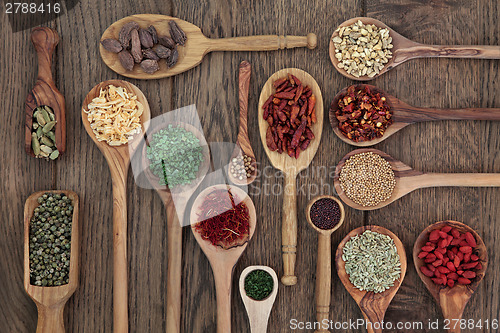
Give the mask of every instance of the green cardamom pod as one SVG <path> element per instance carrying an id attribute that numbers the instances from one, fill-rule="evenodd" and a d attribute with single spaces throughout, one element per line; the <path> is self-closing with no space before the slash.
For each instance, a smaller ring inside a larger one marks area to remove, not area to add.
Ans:
<path id="1" fill-rule="evenodd" d="M 56 143 L 56 140 L 55 135 L 53 131 L 50 131 L 44 135 L 47 136 L 50 140 L 51 138 L 52 142 Z"/>
<path id="2" fill-rule="evenodd" d="M 53 160 L 54 160 L 58 158 L 60 153 L 59 152 L 57 149 L 53 151 L 49 156 L 50 159 Z"/>
<path id="3" fill-rule="evenodd" d="M 41 151 L 47 154 L 50 154 L 54 151 L 51 148 L 45 145 L 41 145 L 40 148 Z"/>
<path id="4" fill-rule="evenodd" d="M 36 133 L 32 133 L 32 148 L 35 155 L 36 156 L 38 156 L 40 153 L 40 144 L 38 140 L 37 135 Z"/>
<path id="5" fill-rule="evenodd" d="M 51 121 L 55 120 L 55 117 L 53 112 L 51 108 L 47 106 L 44 107 L 45 109 L 48 113 Z"/>
<path id="6" fill-rule="evenodd" d="M 40 140 L 42 144 L 47 145 L 49 147 L 53 147 L 54 145 L 54 144 L 50 139 L 45 136 L 42 136 L 41 140 Z"/>
<path id="7" fill-rule="evenodd" d="M 44 158 L 49 157 L 49 154 L 44 152 L 45 151 L 40 151 L 40 154 L 36 157 L 46 157 Z"/>
<path id="8" fill-rule="evenodd" d="M 37 122 L 33 122 L 32 127 L 34 130 L 38 129 L 39 125 Z"/>
<path id="9" fill-rule="evenodd" d="M 46 122 L 42 114 L 40 113 L 42 112 L 38 112 L 36 115 L 36 119 L 39 124 L 39 125 L 43 126 L 47 123 Z"/>
<path id="10" fill-rule="evenodd" d="M 40 125 L 36 131 L 37 138 L 40 139 L 42 137 L 43 131 L 43 129 Z"/>
<path id="11" fill-rule="evenodd" d="M 54 127 L 56 123 L 56 121 L 51 121 L 47 123 L 46 122 L 46 126 L 45 124 L 43 128 L 43 133 L 47 133 L 52 130 L 53 126 Z"/>
<path id="12" fill-rule="evenodd" d="M 50 119 L 48 112 L 44 109 L 41 109 L 41 113 L 44 119 L 47 123 L 51 120 Z"/>

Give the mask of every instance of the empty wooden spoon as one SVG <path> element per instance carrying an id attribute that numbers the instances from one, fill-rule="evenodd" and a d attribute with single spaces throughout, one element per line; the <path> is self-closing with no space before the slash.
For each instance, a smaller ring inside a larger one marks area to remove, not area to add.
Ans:
<path id="1" fill-rule="evenodd" d="M 313 77 L 305 71 L 294 68 L 287 68 L 274 73 L 265 83 L 260 94 L 258 116 L 260 135 L 263 147 L 272 165 L 283 172 L 285 176 L 283 209 L 282 214 L 283 218 L 282 231 L 282 247 L 284 266 L 284 274 L 280 281 L 285 285 L 294 285 L 298 282 L 294 272 L 295 268 L 297 245 L 297 225 L 296 178 L 299 172 L 307 168 L 315 155 L 321 139 L 323 124 L 323 99 L 319 86 Z M 265 102 L 275 91 L 273 83 L 277 80 L 287 76 L 289 74 L 295 75 L 301 82 L 305 86 L 309 86 L 316 98 L 316 106 L 315 106 L 317 122 L 311 127 L 315 137 L 311 142 L 309 146 L 306 150 L 301 152 L 298 159 L 290 157 L 286 152 L 280 154 L 276 151 L 271 151 L 266 143 L 266 133 L 269 125 L 263 117 L 263 106 Z"/>
<path id="2" fill-rule="evenodd" d="M 172 76 L 188 70 L 200 64 L 204 56 L 208 53 L 214 51 L 262 51 L 283 49 L 285 48 L 306 47 L 313 49 L 316 47 L 317 41 L 316 35 L 311 33 L 306 36 L 281 36 L 271 35 L 213 39 L 205 37 L 200 28 L 191 23 L 171 16 L 151 14 L 139 14 L 126 17 L 117 21 L 107 28 L 101 37 L 101 41 L 110 38 L 118 39 L 119 32 L 124 24 L 133 21 L 137 22 L 142 28 L 147 29 L 150 25 L 154 26 L 160 36 L 165 36 L 169 35 L 169 28 L 168 21 L 173 20 L 186 33 L 187 40 L 184 46 L 178 47 L 179 56 L 178 61 L 172 68 L 168 68 L 164 60 L 159 62 L 160 68 L 157 72 L 150 74 L 145 73 L 139 66 L 135 66 L 133 70 L 129 71 L 124 68 L 119 61 L 117 54 L 108 51 L 100 44 L 100 50 L 101 56 L 106 65 L 118 74 L 137 79 L 157 79 Z"/>
<path id="3" fill-rule="evenodd" d="M 358 305 L 366 321 L 367 331 L 370 333 L 381 333 L 382 329 L 379 326 L 383 321 L 387 308 L 400 287 L 405 276 L 407 267 L 407 261 L 405 249 L 399 238 L 392 232 L 380 226 L 364 226 L 353 230 L 341 241 L 336 252 L 336 267 L 338 275 L 347 290 L 351 295 Z M 343 250 L 346 243 L 354 236 L 361 234 L 367 230 L 387 235 L 393 239 L 401 262 L 401 275 L 399 279 L 394 281 L 394 285 L 390 288 L 380 293 L 362 291 L 357 288 L 350 282 L 349 277 L 345 270 L 345 263 L 342 258 Z"/>
<path id="4" fill-rule="evenodd" d="M 306 218 L 311 227 L 318 232 L 318 248 L 316 276 L 316 289 L 315 293 L 316 305 L 316 321 L 323 325 L 324 322 L 329 320 L 329 316 L 331 296 L 331 261 L 331 234 L 335 231 L 342 225 L 345 217 L 345 213 L 343 205 L 337 198 L 327 195 L 323 195 L 315 198 L 310 201 L 306 209 Z M 338 205 L 341 213 L 339 222 L 332 229 L 322 229 L 317 227 L 311 220 L 311 208 L 315 202 L 322 199 L 334 200 Z M 330 331 L 323 329 L 315 330 L 316 333 L 325 333 Z"/>
<path id="5" fill-rule="evenodd" d="M 488 256 L 486 247 L 480 236 L 470 227 L 462 223 L 454 221 L 442 221 L 428 226 L 419 236 L 414 244 L 413 253 L 413 257 L 416 270 L 421 279 L 424 283 L 441 308 L 445 319 L 450 320 L 450 327 L 449 332 L 460 333 L 460 322 L 466 305 L 476 290 L 479 284 L 484 277 L 488 262 Z M 422 248 L 428 240 L 429 235 L 431 231 L 441 228 L 445 226 L 450 226 L 457 229 L 462 233 L 468 232 L 472 233 L 477 243 L 477 252 L 482 268 L 476 272 L 476 276 L 471 285 L 465 285 L 457 284 L 452 288 L 445 286 L 435 284 L 432 280 L 421 272 L 420 267 L 425 264 L 423 259 L 420 259 L 418 256 Z"/>
<path id="6" fill-rule="evenodd" d="M 344 156 L 335 169 L 334 184 L 337 193 L 344 203 L 355 209 L 362 210 L 375 210 L 386 206 L 407 194 L 413 191 L 421 188 L 450 186 L 461 187 L 496 187 L 500 186 L 500 174 L 492 173 L 426 173 L 412 169 L 411 167 L 395 159 L 386 153 L 376 149 L 366 148 L 362 148 L 353 151 Z M 374 206 L 363 206 L 354 202 L 346 195 L 341 186 L 339 179 L 341 170 L 347 159 L 356 154 L 370 152 L 380 155 L 389 162 L 395 175 L 396 180 L 396 184 L 391 196 L 389 199 Z"/>
<path id="7" fill-rule="evenodd" d="M 271 268 L 267 266 L 249 266 L 243 270 L 240 276 L 239 284 L 240 294 L 246 309 L 249 319 L 251 333 L 266 333 L 270 314 L 277 295 L 279 282 L 275 271 Z M 247 296 L 245 289 L 245 279 L 249 273 L 256 270 L 262 270 L 270 274 L 274 281 L 272 293 L 265 299 L 258 301 Z"/>
<path id="8" fill-rule="evenodd" d="M 190 184 L 170 188 L 164 185 L 160 185 L 158 177 L 151 172 L 146 152 L 146 145 L 143 146 L 142 159 L 145 175 L 162 200 L 167 212 L 167 241 L 168 249 L 167 284 L 167 299 L 166 332 L 171 333 L 180 332 L 181 320 L 182 262 L 182 228 L 186 206 L 190 197 L 195 191 L 204 178 L 210 166 L 210 153 L 203 133 L 193 126 L 187 123 L 177 122 L 171 123 L 158 123 L 150 126 L 147 133 L 148 143 L 155 133 L 169 125 L 177 127 L 181 127 L 191 132 L 198 138 L 203 149 L 203 161 L 200 166 L 196 179 Z"/>
<path id="9" fill-rule="evenodd" d="M 38 311 L 37 333 L 65 333 L 63 314 L 65 304 L 75 291 L 78 285 L 79 275 L 79 199 L 77 193 L 70 191 L 59 191 L 43 191 L 37 192 L 29 196 L 24 207 L 24 287 L 27 293 L 33 300 L 36 304 Z M 72 200 L 73 208 L 73 213 L 71 231 L 71 245 L 70 256 L 69 283 L 64 285 L 51 287 L 44 287 L 32 285 L 30 281 L 30 255 L 29 251 L 30 235 L 30 223 L 35 208 L 39 206 L 37 199 L 45 193 L 63 193 Z"/>
<path id="10" fill-rule="evenodd" d="M 244 177 L 244 179 L 240 179 L 232 174 L 229 165 L 228 174 L 229 180 L 235 184 L 240 185 L 249 185 L 256 179 L 257 169 L 257 165 L 254 152 L 253 152 L 248 135 L 248 99 L 251 69 L 250 62 L 244 61 L 239 65 L 239 105 L 240 109 L 238 138 L 237 139 L 236 146 L 231 157 L 232 160 L 243 155 L 243 154 L 251 158 L 251 165 L 254 169 L 251 173 L 251 177 Z"/>
<path id="11" fill-rule="evenodd" d="M 254 233 L 256 225 L 256 214 L 255 207 L 252 201 L 244 191 L 235 186 L 222 184 L 209 187 L 200 193 L 193 203 L 190 218 L 192 231 L 196 240 L 205 254 L 209 261 L 214 275 L 217 301 L 217 333 L 226 333 L 231 332 L 231 298 L 232 280 L 235 266 L 240 257 L 247 246 L 248 242 L 252 237 Z M 245 203 L 249 210 L 250 219 L 249 226 L 250 227 L 248 240 L 242 245 L 226 249 L 211 244 L 210 241 L 203 239 L 199 232 L 194 229 L 195 223 L 200 222 L 198 215 L 202 204 L 207 195 L 216 190 L 227 190 L 230 189 L 231 193 Z"/>
<path id="12" fill-rule="evenodd" d="M 338 127 L 339 123 L 335 114 L 338 109 L 338 103 L 339 99 L 346 95 L 347 90 L 349 87 L 342 90 L 336 95 L 330 107 L 329 116 L 330 122 L 334 132 L 342 141 L 355 146 L 364 147 L 378 144 L 405 127 L 413 123 L 428 121 L 447 120 L 500 120 L 500 108 L 466 108 L 450 109 L 424 108 L 412 106 L 391 95 L 386 93 L 374 86 L 363 84 L 359 84 L 354 86 L 356 90 L 367 87 L 373 92 L 377 92 L 386 98 L 392 112 L 392 118 L 394 122 L 388 127 L 383 136 L 369 141 L 357 142 L 348 138 L 342 133 Z"/>
<path id="13" fill-rule="evenodd" d="M 64 153 L 66 148 L 66 131 L 65 108 L 65 99 L 54 83 L 52 72 L 52 60 L 54 51 L 56 46 L 59 42 L 59 37 L 56 31 L 47 27 L 37 27 L 32 30 L 31 36 L 31 40 L 35 47 L 38 58 L 38 73 L 37 80 L 34 87 L 27 97 L 25 103 L 25 149 L 28 154 L 34 157 L 35 155 L 32 148 L 32 138 L 33 114 L 35 109 L 40 106 L 48 106 L 54 111 L 54 117 L 57 122 L 55 126 L 55 143 L 60 155 Z"/>
<path id="14" fill-rule="evenodd" d="M 111 175 L 113 191 L 113 304 L 114 308 L 113 317 L 114 332 L 120 333 L 128 332 L 128 280 L 127 267 L 128 263 L 127 258 L 127 209 L 126 190 L 127 178 L 130 162 L 130 148 L 132 151 L 146 131 L 145 125 L 150 119 L 150 109 L 146 98 L 140 89 L 128 82 L 120 80 L 109 80 L 100 83 L 93 88 L 87 95 L 82 106 L 82 122 L 87 132 L 104 156 L 109 166 Z M 119 146 L 110 146 L 104 141 L 98 141 L 89 123 L 88 116 L 84 110 L 88 109 L 88 105 L 94 98 L 99 96 L 100 90 L 109 85 L 113 85 L 117 87 L 123 87 L 137 96 L 137 100 L 143 105 L 144 109 L 141 117 L 142 133 L 138 134 L 127 144 Z"/>
<path id="15" fill-rule="evenodd" d="M 348 78 L 355 80 L 364 81 L 371 80 L 381 75 L 389 70 L 406 61 L 414 58 L 433 57 L 460 58 L 493 59 L 500 59 L 500 46 L 488 45 L 456 45 L 452 46 L 436 45 L 427 45 L 415 42 L 408 39 L 398 33 L 380 21 L 369 17 L 355 17 L 344 22 L 338 27 L 343 27 L 351 25 L 359 20 L 366 25 L 372 24 L 380 28 L 387 28 L 389 31 L 389 35 L 392 39 L 393 48 L 391 49 L 392 53 L 392 57 L 382 70 L 378 74 L 373 77 L 366 76 L 356 77 L 347 73 L 345 69 L 338 67 L 339 62 L 335 55 L 335 47 L 332 39 L 338 36 L 338 32 L 334 32 L 330 39 L 329 52 L 331 61 L 335 68 L 343 75 Z"/>

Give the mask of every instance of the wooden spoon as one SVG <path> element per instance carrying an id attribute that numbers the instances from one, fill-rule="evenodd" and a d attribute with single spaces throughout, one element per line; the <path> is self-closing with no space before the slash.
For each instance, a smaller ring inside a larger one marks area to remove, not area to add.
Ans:
<path id="1" fill-rule="evenodd" d="M 118 74 L 137 79 L 157 79 L 172 76 L 186 71 L 200 64 L 204 56 L 208 53 L 214 51 L 262 51 L 275 50 L 287 48 L 306 47 L 313 49 L 317 46 L 317 40 L 316 35 L 311 33 L 306 36 L 284 36 L 268 35 L 215 39 L 211 39 L 204 36 L 200 28 L 191 23 L 171 16 L 151 14 L 140 14 L 126 17 L 117 21 L 107 28 L 101 37 L 101 41 L 110 38 L 118 39 L 119 32 L 124 24 L 133 21 L 137 22 L 141 27 L 147 29 L 150 25 L 154 26 L 160 36 L 164 36 L 169 35 L 169 27 L 168 22 L 171 20 L 175 21 L 181 29 L 186 33 L 187 39 L 185 46 L 178 46 L 179 55 L 177 64 L 169 69 L 164 61 L 159 61 L 160 69 L 153 74 L 148 74 L 143 71 L 137 64 L 132 71 L 127 71 L 120 63 L 116 54 L 105 50 L 101 44 L 100 49 L 101 56 L 106 65 Z"/>
<path id="2" fill-rule="evenodd" d="M 189 185 L 177 186 L 171 189 L 167 186 L 159 184 L 159 178 L 151 172 L 149 165 L 149 161 L 146 154 L 146 145 L 143 146 L 142 157 L 145 175 L 162 200 L 167 211 L 168 247 L 167 288 L 167 302 L 166 331 L 169 333 L 180 332 L 181 318 L 182 254 L 182 228 L 186 206 L 190 197 L 195 191 L 204 178 L 210 166 L 210 153 L 204 135 L 195 127 L 187 123 L 174 122 L 169 123 L 177 127 L 181 127 L 191 132 L 198 138 L 203 149 L 203 161 L 199 169 L 196 179 Z M 170 124 L 160 123 L 151 126 L 147 133 L 148 140 L 151 140 L 152 135 Z M 175 197 L 175 204 L 172 196 L 173 194 Z"/>
<path id="3" fill-rule="evenodd" d="M 38 58 L 38 76 L 34 87 L 27 97 L 25 103 L 25 149 L 28 154 L 35 157 L 32 147 L 31 140 L 33 121 L 33 114 L 35 109 L 40 106 L 48 106 L 53 110 L 55 119 L 57 123 L 55 127 L 55 144 L 61 156 L 66 150 L 66 131 L 65 108 L 65 99 L 54 83 L 52 72 L 52 59 L 55 48 L 59 41 L 59 37 L 56 31 L 47 27 L 37 27 L 32 30 L 31 36 L 31 40 L 35 47 Z"/>
<path id="4" fill-rule="evenodd" d="M 460 322 L 466 305 L 476 290 L 479 284 L 484 277 L 488 262 L 488 256 L 486 247 L 480 236 L 470 227 L 462 223 L 454 221 L 442 221 L 428 226 L 419 236 L 414 244 L 413 253 L 413 257 L 416 270 L 421 279 L 424 283 L 441 308 L 445 319 L 450 319 L 450 328 L 448 331 L 454 333 L 460 333 Z M 452 288 L 436 285 L 430 278 L 426 276 L 420 271 L 420 267 L 425 264 L 423 259 L 418 258 L 421 249 L 428 240 L 429 233 L 436 229 L 440 229 L 447 225 L 456 228 L 462 233 L 471 232 L 476 239 L 479 259 L 483 267 L 476 272 L 477 275 L 472 284 L 467 286 L 458 284 Z M 458 325 L 456 322 L 458 319 Z"/>
<path id="5" fill-rule="evenodd" d="M 382 137 L 368 141 L 360 142 L 356 142 L 346 137 L 338 128 L 339 123 L 335 114 L 338 109 L 338 102 L 346 93 L 348 88 L 345 88 L 336 95 L 330 107 L 329 116 L 330 122 L 334 132 L 342 141 L 355 146 L 363 147 L 375 145 L 383 141 L 395 133 L 407 126 L 414 123 L 427 121 L 446 120 L 500 120 L 500 108 L 468 108 L 448 109 L 424 108 L 411 106 L 397 98 L 384 92 L 376 87 L 371 85 L 360 84 L 355 85 L 356 89 L 362 89 L 367 86 L 373 92 L 377 92 L 385 97 L 391 109 L 393 122 L 387 129 Z"/>
<path id="6" fill-rule="evenodd" d="M 366 321 L 368 333 L 381 333 L 382 329 L 378 325 L 383 321 L 387 308 L 400 287 L 405 276 L 407 267 L 407 262 L 406 253 L 403 245 L 399 238 L 392 232 L 380 226 L 364 226 L 353 230 L 341 241 L 336 252 L 336 267 L 338 275 L 347 290 L 356 302 L 361 310 Z M 367 230 L 390 236 L 394 241 L 401 263 L 401 275 L 399 280 L 394 281 L 394 286 L 381 293 L 368 292 L 359 290 L 350 282 L 349 277 L 345 270 L 345 262 L 342 260 L 343 248 L 348 241 L 353 237 L 361 234 Z"/>
<path id="7" fill-rule="evenodd" d="M 238 185 L 249 185 L 255 181 L 257 172 L 257 165 L 255 155 L 251 146 L 248 134 L 248 129 L 247 125 L 248 121 L 248 99 L 251 69 L 251 64 L 244 60 L 240 65 L 239 70 L 239 103 L 240 109 L 238 138 L 231 159 L 236 158 L 244 154 L 251 158 L 251 165 L 255 170 L 251 173 L 251 177 L 241 180 L 238 178 L 233 176 L 229 169 L 228 171 L 228 176 L 230 181 Z"/>
<path id="8" fill-rule="evenodd" d="M 309 203 L 306 209 L 306 218 L 311 227 L 318 232 L 318 251 L 316 277 L 316 291 L 315 295 L 316 301 L 316 321 L 322 324 L 325 320 L 328 321 L 329 317 L 331 294 L 331 239 L 332 233 L 338 229 L 343 223 L 345 217 L 345 213 L 343 205 L 340 200 L 332 196 L 327 195 L 323 195 L 312 199 Z M 328 199 L 333 200 L 338 203 L 340 209 L 341 215 L 339 222 L 332 228 L 327 230 L 318 228 L 311 220 L 310 212 L 311 208 L 315 202 L 322 199 Z M 330 331 L 323 329 L 315 330 L 316 333 L 325 333 Z"/>
<path id="9" fill-rule="evenodd" d="M 433 57 L 458 58 L 495 59 L 500 59 L 500 46 L 492 45 L 456 45 L 452 46 L 436 45 L 426 45 L 412 41 L 402 36 L 379 20 L 367 17 L 355 17 L 344 22 L 338 27 L 343 27 L 351 25 L 355 23 L 359 20 L 365 24 L 372 24 L 380 28 L 387 28 L 392 39 L 393 48 L 391 49 L 392 53 L 392 57 L 379 74 L 372 77 L 365 76 L 357 77 L 347 73 L 345 69 L 338 67 L 339 62 L 335 55 L 335 47 L 332 39 L 338 35 L 338 32 L 334 32 L 330 38 L 329 51 L 331 61 L 335 68 L 343 75 L 348 78 L 355 80 L 364 81 L 371 80 L 381 75 L 389 70 L 406 61 L 414 58 Z"/>
<path id="10" fill-rule="evenodd" d="M 296 177 L 299 172 L 307 168 L 312 160 L 318 148 L 321 138 L 323 123 L 323 99 L 319 86 L 312 76 L 304 71 L 294 68 L 287 68 L 274 73 L 266 82 L 260 95 L 259 104 L 258 117 L 261 140 L 265 151 L 270 160 L 271 164 L 276 168 L 282 171 L 285 175 L 283 214 L 282 235 L 282 246 L 284 265 L 284 275 L 280 281 L 285 285 L 294 285 L 298 282 L 294 272 L 295 268 L 297 240 L 297 218 L 296 195 Z M 269 125 L 263 118 L 263 111 L 262 107 L 265 102 L 274 91 L 273 83 L 277 80 L 288 75 L 292 74 L 298 78 L 304 86 L 309 86 L 316 97 L 316 108 L 317 122 L 312 126 L 312 130 L 315 136 L 308 148 L 300 154 L 298 159 L 292 158 L 285 153 L 280 154 L 276 151 L 271 151 L 266 144 L 266 132 Z"/>
<path id="11" fill-rule="evenodd" d="M 127 258 L 127 212 L 126 189 L 127 177 L 130 161 L 129 144 L 132 148 L 137 146 L 137 144 L 146 131 L 145 125 L 150 119 L 150 109 L 146 98 L 140 89 L 128 82 L 120 80 L 110 80 L 99 83 L 88 94 L 85 99 L 82 106 L 82 122 L 87 132 L 104 156 L 109 166 L 111 175 L 113 190 L 113 297 L 114 311 L 113 315 L 114 325 L 114 332 L 120 333 L 128 332 L 128 282 L 127 267 L 128 263 Z M 113 85 L 117 87 L 123 87 L 136 95 L 138 100 L 144 106 L 144 110 L 141 116 L 142 134 L 138 134 L 127 144 L 119 146 L 110 146 L 104 141 L 98 141 L 93 132 L 84 109 L 88 109 L 88 105 L 94 98 L 99 96 L 100 90 L 109 85 Z"/>
<path id="12" fill-rule="evenodd" d="M 65 304 L 75 291 L 78 285 L 79 273 L 79 199 L 77 193 L 70 191 L 41 191 L 31 194 L 26 201 L 24 209 L 24 287 L 27 293 L 33 300 L 36 304 L 38 311 L 38 316 L 37 333 L 65 333 L 63 314 Z M 35 208 L 39 206 L 37 199 L 45 193 L 63 193 L 72 200 L 73 210 L 71 237 L 70 264 L 69 273 L 69 283 L 64 285 L 52 287 L 44 287 L 32 285 L 30 281 L 30 269 L 29 248 L 30 238 L 29 236 L 31 219 Z"/>
<path id="13" fill-rule="evenodd" d="M 249 266 L 241 272 L 239 283 L 240 294 L 246 309 L 249 318 L 250 326 L 250 331 L 253 333 L 266 333 L 270 314 L 278 292 L 278 279 L 275 271 L 271 268 L 267 266 Z M 271 275 L 274 283 L 272 292 L 267 298 L 259 301 L 253 299 L 247 296 L 245 289 L 245 279 L 249 273 L 256 270 L 261 270 L 265 271 Z"/>
<path id="14" fill-rule="evenodd" d="M 500 174 L 492 173 L 425 173 L 413 169 L 409 166 L 395 159 L 389 155 L 377 149 L 365 148 L 361 148 L 353 151 L 344 156 L 335 169 L 334 184 L 337 193 L 344 203 L 355 209 L 362 210 L 375 210 L 386 206 L 407 194 L 413 191 L 421 188 L 451 186 L 462 187 L 496 187 L 500 186 Z M 391 197 L 387 200 L 376 205 L 367 207 L 359 205 L 350 199 L 341 188 L 339 178 L 341 170 L 347 159 L 356 154 L 366 152 L 372 152 L 378 154 L 384 158 L 390 163 L 395 175 L 396 181 L 396 185 Z"/>
<path id="15" fill-rule="evenodd" d="M 192 231 L 196 240 L 207 257 L 209 261 L 213 271 L 215 281 L 217 304 L 217 333 L 226 333 L 231 332 L 231 299 L 232 279 L 235 265 L 246 248 L 249 240 L 251 239 L 254 233 L 256 225 L 256 214 L 255 207 L 252 201 L 245 192 L 238 187 L 229 185 L 222 184 L 209 187 L 200 193 L 193 203 L 190 218 Z M 234 247 L 226 250 L 218 246 L 212 245 L 208 240 L 204 240 L 198 232 L 193 227 L 199 220 L 198 216 L 201 205 L 208 194 L 215 190 L 220 189 L 226 190 L 229 188 L 231 193 L 243 201 L 249 209 L 250 217 L 250 230 L 248 240 L 243 245 Z"/>

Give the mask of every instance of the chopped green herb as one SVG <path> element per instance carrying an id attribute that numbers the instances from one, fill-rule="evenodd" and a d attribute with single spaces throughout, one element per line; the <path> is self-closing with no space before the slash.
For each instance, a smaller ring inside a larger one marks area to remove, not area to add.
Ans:
<path id="1" fill-rule="evenodd" d="M 263 270 L 254 270 L 245 277 L 244 286 L 245 291 L 248 297 L 258 301 L 262 300 L 268 297 L 272 293 L 274 286 L 274 282 L 272 276 L 267 272 Z"/>

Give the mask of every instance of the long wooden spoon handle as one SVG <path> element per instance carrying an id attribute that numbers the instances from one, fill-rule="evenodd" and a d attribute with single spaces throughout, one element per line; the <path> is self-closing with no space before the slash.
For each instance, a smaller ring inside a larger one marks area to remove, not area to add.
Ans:
<path id="1" fill-rule="evenodd" d="M 331 239 L 330 235 L 320 234 L 318 236 L 318 255 L 317 260 L 316 283 L 316 318 L 320 325 L 328 324 L 331 296 Z M 314 333 L 325 333 L 330 332 L 326 329 L 321 328 Z"/>
<path id="2" fill-rule="evenodd" d="M 297 284 L 297 278 L 294 273 L 296 259 L 297 237 L 297 213 L 296 190 L 296 173 L 290 174 L 286 173 L 285 177 L 284 196 L 282 230 L 282 245 L 284 268 L 284 275 L 281 279 L 281 282 L 285 285 L 289 286 Z"/>
<path id="3" fill-rule="evenodd" d="M 500 59 L 500 46 L 478 45 L 457 45 L 453 46 L 439 45 L 432 45 L 416 44 L 418 45 L 402 50 L 397 53 L 398 61 L 399 63 L 399 56 L 408 59 L 414 58 L 431 57 L 460 58 L 468 58 L 491 59 Z"/>
<path id="4" fill-rule="evenodd" d="M 464 108 L 450 109 L 422 108 L 412 107 L 406 108 L 398 107 L 397 114 L 397 121 L 408 122 L 418 122 L 440 120 L 500 120 L 500 108 Z"/>
<path id="5" fill-rule="evenodd" d="M 36 333 L 65 333 L 63 313 L 64 311 L 64 306 L 66 302 L 63 302 L 51 307 L 49 307 L 39 304 L 37 305 L 38 313 L 38 321 L 37 326 Z"/>
<path id="6" fill-rule="evenodd" d="M 217 333 L 226 333 L 231 332 L 231 291 L 232 277 L 234 266 L 228 269 L 227 264 L 229 263 L 218 263 L 212 262 L 212 268 L 214 275 L 216 292 L 217 314 Z"/>
<path id="7" fill-rule="evenodd" d="M 38 59 L 38 80 L 41 80 L 47 82 L 53 81 L 52 74 L 52 57 L 56 46 L 59 42 L 59 37 L 56 31 L 50 28 L 46 27 L 37 27 L 32 30 L 31 36 L 31 40 L 35 47 L 37 53 Z"/>
<path id="8" fill-rule="evenodd" d="M 455 294 L 450 291 L 449 294 L 445 293 L 439 293 L 439 300 L 441 308 L 442 309 L 444 318 L 450 320 L 448 332 L 453 333 L 461 333 L 460 321 L 462 318 L 465 307 L 467 303 L 471 296 L 472 292 L 467 292 L 463 294 L 457 293 Z"/>
<path id="9" fill-rule="evenodd" d="M 464 173 L 460 174 L 458 173 L 454 174 L 438 173 L 428 173 L 421 175 L 412 177 L 419 188 L 444 186 L 457 187 L 496 187 L 500 186 L 500 174 L 496 173 Z"/>
<path id="10" fill-rule="evenodd" d="M 113 329 L 115 333 L 128 333 L 128 278 L 127 267 L 128 263 L 127 258 L 127 213 L 126 190 L 126 181 L 129 164 L 121 165 L 112 161 L 108 160 L 108 163 L 115 163 L 110 165 L 111 174 L 113 186 L 113 310 Z"/>
<path id="11" fill-rule="evenodd" d="M 239 103 L 240 113 L 239 124 L 238 141 L 240 145 L 244 142 L 248 142 L 248 129 L 247 125 L 248 121 L 248 102 L 249 90 L 251 71 L 251 65 L 248 61 L 244 61 L 240 63 L 239 70 Z"/>
<path id="12" fill-rule="evenodd" d="M 182 264 L 182 228 L 179 222 L 174 203 L 170 196 L 170 200 L 166 201 L 165 204 L 167 212 L 167 224 L 168 228 L 167 232 L 168 244 L 167 284 L 167 303 L 166 326 L 166 333 L 179 333 L 180 331 L 181 310 Z"/>
<path id="13" fill-rule="evenodd" d="M 307 47 L 310 49 L 314 49 L 317 44 L 317 36 L 311 33 L 306 36 L 288 36 L 266 35 L 242 37 L 225 38 L 217 39 L 209 39 L 208 47 L 209 51 L 263 51 L 283 49 L 288 48 L 286 49 L 301 47 Z"/>

